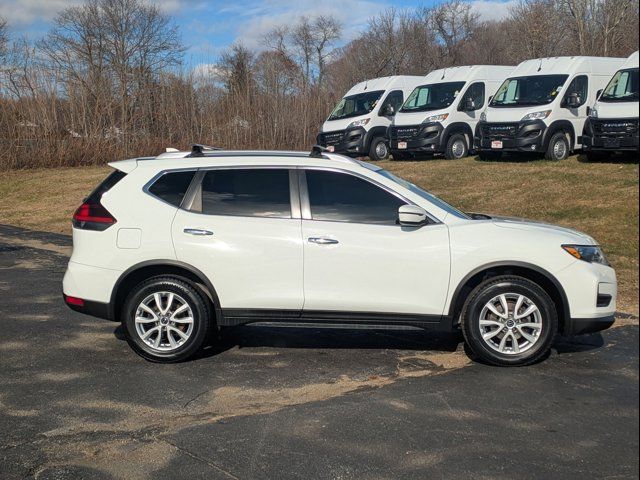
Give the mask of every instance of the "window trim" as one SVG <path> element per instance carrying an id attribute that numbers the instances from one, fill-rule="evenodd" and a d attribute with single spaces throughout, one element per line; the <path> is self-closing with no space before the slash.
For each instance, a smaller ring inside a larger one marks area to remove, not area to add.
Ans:
<path id="1" fill-rule="evenodd" d="M 384 224 L 364 222 L 345 221 L 335 220 L 323 220 L 313 219 L 311 213 L 310 200 L 306 177 L 306 171 L 309 170 L 330 172 L 349 175 L 365 181 L 383 190 L 409 205 L 420 206 L 398 192 L 385 185 L 357 172 L 333 167 L 298 166 L 299 189 L 301 206 L 302 220 L 317 222 L 369 225 L 383 227 L 392 227 L 397 228 L 400 224 Z M 438 224 L 442 223 L 427 211 L 427 217 L 428 221 L 426 224 L 419 227 Z"/>
<path id="2" fill-rule="evenodd" d="M 151 197 L 175 209 L 182 208 L 189 193 L 193 187 L 195 181 L 198 176 L 198 167 L 191 167 L 189 168 L 167 169 L 159 172 L 155 175 L 142 187 L 142 191 Z M 170 203 L 158 196 L 152 193 L 150 189 L 162 176 L 174 173 L 179 173 L 182 172 L 194 172 L 191 182 L 186 190 L 180 205 L 175 205 Z"/>
<path id="3" fill-rule="evenodd" d="M 211 217 L 219 216 L 224 217 L 251 218 L 278 220 L 298 220 L 301 218 L 300 207 L 300 198 L 298 188 L 297 172 L 295 172 L 296 166 L 286 165 L 246 165 L 236 166 L 233 165 L 229 166 L 207 167 L 198 168 L 193 180 L 186 194 L 180 207 L 181 209 L 190 213 Z M 202 182 L 207 172 L 221 170 L 268 170 L 287 170 L 289 174 L 290 205 L 291 213 L 290 217 L 272 217 L 252 215 L 211 214 L 202 212 Z M 199 209 L 194 209 L 194 204 L 200 202 Z"/>

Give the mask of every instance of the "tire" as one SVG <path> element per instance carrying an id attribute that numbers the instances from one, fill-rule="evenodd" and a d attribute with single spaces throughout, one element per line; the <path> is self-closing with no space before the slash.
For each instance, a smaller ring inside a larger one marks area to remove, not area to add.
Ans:
<path id="1" fill-rule="evenodd" d="M 545 290 L 535 283 L 522 277 L 514 276 L 501 276 L 488 279 L 473 290 L 465 303 L 461 316 L 463 334 L 467 345 L 473 354 L 486 363 L 499 366 L 522 366 L 536 363 L 548 354 L 558 327 L 557 311 L 554 303 Z M 498 314 L 504 314 L 501 299 L 501 295 L 506 299 L 508 315 L 503 319 L 487 307 L 490 303 Z M 523 314 L 533 305 L 538 309 L 525 317 L 517 318 L 517 313 Z M 523 300 L 517 312 L 514 311 L 521 296 Z"/>
<path id="2" fill-rule="evenodd" d="M 122 313 L 122 321 L 126 339 L 131 348 L 139 355 L 149 361 L 161 363 L 173 363 L 185 360 L 197 353 L 207 337 L 212 324 L 210 301 L 191 284 L 177 276 L 160 276 L 148 279 L 134 288 L 125 301 Z M 160 306 L 155 296 L 159 295 Z M 144 335 L 149 335 L 145 342 Z M 175 311 L 175 316 L 171 315 Z"/>
<path id="3" fill-rule="evenodd" d="M 371 143 L 368 156 L 370 160 L 375 161 L 386 160 L 389 156 L 389 148 L 386 141 L 384 137 L 374 137 Z"/>
<path id="4" fill-rule="evenodd" d="M 467 140 L 465 135 L 457 133 L 459 134 L 454 134 L 449 137 L 445 151 L 445 159 L 456 160 L 461 159 L 467 156 L 469 151 Z"/>
<path id="5" fill-rule="evenodd" d="M 558 132 L 553 134 L 549 142 L 545 155 L 545 159 L 555 161 L 560 161 L 565 159 L 569 156 L 570 152 L 570 147 L 565 132 Z"/>
<path id="6" fill-rule="evenodd" d="M 478 158 L 482 161 L 495 161 L 500 160 L 502 156 L 502 152 L 486 151 L 479 151 L 478 154 Z"/>

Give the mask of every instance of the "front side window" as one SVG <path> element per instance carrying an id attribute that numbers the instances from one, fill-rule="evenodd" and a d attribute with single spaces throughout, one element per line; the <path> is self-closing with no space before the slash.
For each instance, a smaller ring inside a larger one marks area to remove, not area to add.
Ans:
<path id="1" fill-rule="evenodd" d="M 396 225 L 398 218 L 398 208 L 407 203 L 369 181 L 352 175 L 343 173 L 314 170 L 306 170 L 307 185 L 312 219 L 320 221 L 331 221 L 388 225 Z"/>
<path id="2" fill-rule="evenodd" d="M 402 107 L 401 111 L 406 112 L 426 111 L 443 109 L 449 107 L 457 97 L 464 86 L 466 82 L 447 82 L 445 83 L 440 83 L 420 86 L 413 90 Z"/>
<path id="3" fill-rule="evenodd" d="M 513 107 L 543 105 L 553 102 L 557 97 L 569 75 L 535 75 L 537 76 L 518 77 L 506 79 L 500 87 L 494 97 L 490 105 L 492 107 Z"/>
<path id="4" fill-rule="evenodd" d="M 223 215 L 280 218 L 291 218 L 291 211 L 289 177 L 289 171 L 285 169 L 227 169 L 213 170 L 206 172 L 203 179 L 201 193 L 202 213 L 212 215 Z"/>
<path id="5" fill-rule="evenodd" d="M 473 111 L 483 108 L 485 97 L 485 84 L 482 82 L 478 82 L 469 86 L 464 96 L 459 105 L 464 107 L 469 99 L 472 101 L 474 106 Z"/>
<path id="6" fill-rule="evenodd" d="M 618 102 L 639 101 L 639 70 L 638 68 L 619 70 L 611 80 L 600 97 L 598 101 L 609 102 Z"/>
<path id="7" fill-rule="evenodd" d="M 381 91 L 371 91 L 345 97 L 340 100 L 330 115 L 328 120 L 335 120 L 352 117 L 364 115 L 370 112 L 375 108 L 384 91 L 380 90 Z"/>
<path id="8" fill-rule="evenodd" d="M 182 171 L 178 172 L 169 172 L 164 174 L 153 183 L 149 188 L 149 192 L 155 196 L 174 206 L 179 207 L 184 197 L 195 174 L 195 171 Z"/>
<path id="9" fill-rule="evenodd" d="M 563 106 L 567 106 L 567 101 L 569 97 L 573 96 L 577 96 L 580 101 L 579 104 L 572 108 L 576 108 L 585 104 L 587 100 L 588 92 L 588 77 L 585 75 L 581 75 L 574 78 L 570 84 L 563 98 Z"/>
<path id="10" fill-rule="evenodd" d="M 387 106 L 391 106 L 393 108 L 393 112 L 396 113 L 401 108 L 403 101 L 403 92 L 399 90 L 393 91 L 388 94 L 382 105 L 380 109 L 380 115 L 385 115 Z"/>

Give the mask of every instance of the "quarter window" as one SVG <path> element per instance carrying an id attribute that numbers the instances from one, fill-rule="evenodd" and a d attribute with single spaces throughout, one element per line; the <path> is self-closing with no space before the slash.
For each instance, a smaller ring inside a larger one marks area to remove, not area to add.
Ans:
<path id="1" fill-rule="evenodd" d="M 149 192 L 155 196 L 174 206 L 179 207 L 193 178 L 195 171 L 182 171 L 178 172 L 170 172 L 163 175 L 149 187 Z"/>
<path id="2" fill-rule="evenodd" d="M 392 225 L 397 223 L 399 207 L 407 203 L 390 193 L 366 180 L 348 174 L 314 170 L 306 170 L 306 175 L 312 220 Z"/>
<path id="3" fill-rule="evenodd" d="M 244 216 L 279 218 L 291 218 L 291 212 L 289 178 L 289 171 L 285 169 L 231 169 L 227 170 L 212 170 L 207 172 L 203 178 L 201 199 L 202 203 L 202 213 L 212 215 L 221 215 Z"/>

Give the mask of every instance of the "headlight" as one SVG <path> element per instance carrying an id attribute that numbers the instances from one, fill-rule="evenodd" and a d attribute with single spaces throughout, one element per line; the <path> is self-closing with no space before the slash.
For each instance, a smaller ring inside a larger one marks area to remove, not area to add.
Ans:
<path id="1" fill-rule="evenodd" d="M 366 126 L 370 121 L 370 118 L 364 118 L 366 119 L 357 120 L 350 123 L 347 127 L 347 129 L 351 128 L 362 127 Z"/>
<path id="2" fill-rule="evenodd" d="M 589 116 L 592 118 L 598 118 L 598 113 L 596 109 L 594 108 L 593 107 L 590 111 Z"/>
<path id="3" fill-rule="evenodd" d="M 551 114 L 551 110 L 545 110 L 547 111 L 542 111 L 530 113 L 525 115 L 521 120 L 522 121 L 532 120 L 545 119 Z"/>
<path id="4" fill-rule="evenodd" d="M 596 246 L 574 245 L 563 245 L 562 248 L 577 259 L 585 261 L 591 263 L 598 263 L 604 265 L 609 265 L 600 247 Z"/>
<path id="5" fill-rule="evenodd" d="M 487 118 L 485 112 L 482 112 L 480 116 L 480 121 L 485 122 Z"/>
<path id="6" fill-rule="evenodd" d="M 450 113 L 446 113 L 444 114 L 433 115 L 426 118 L 422 123 L 424 124 L 428 123 L 441 122 L 447 119 Z"/>

